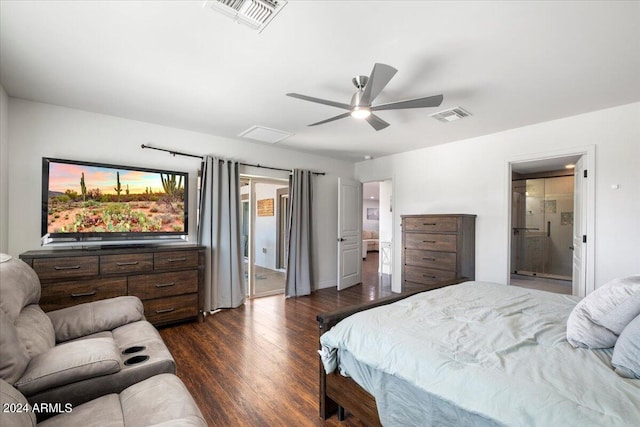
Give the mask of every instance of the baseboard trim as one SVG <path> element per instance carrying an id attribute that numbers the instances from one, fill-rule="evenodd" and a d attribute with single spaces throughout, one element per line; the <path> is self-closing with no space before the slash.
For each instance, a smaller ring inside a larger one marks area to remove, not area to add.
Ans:
<path id="1" fill-rule="evenodd" d="M 319 282 L 317 286 L 316 285 L 316 290 L 321 289 L 329 288 L 338 286 L 336 285 L 338 284 L 334 281 L 322 281 L 324 282 Z"/>

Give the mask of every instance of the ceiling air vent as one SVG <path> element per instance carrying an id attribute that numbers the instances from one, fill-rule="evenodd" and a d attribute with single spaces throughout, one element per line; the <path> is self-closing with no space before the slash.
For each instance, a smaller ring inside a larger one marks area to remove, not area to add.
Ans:
<path id="1" fill-rule="evenodd" d="M 276 143 L 285 139 L 293 135 L 293 134 L 283 131 L 262 126 L 256 125 L 242 132 L 237 136 L 247 138 L 263 142 L 272 143 Z"/>
<path id="2" fill-rule="evenodd" d="M 456 107 L 450 109 L 439 112 L 431 115 L 431 117 L 443 122 L 449 122 L 461 119 L 472 115 L 467 111 L 460 107 Z"/>
<path id="3" fill-rule="evenodd" d="M 280 11 L 287 3 L 287 0 L 208 0 L 204 2 L 203 7 L 208 7 L 229 17 L 237 22 L 248 26 L 260 33 Z"/>

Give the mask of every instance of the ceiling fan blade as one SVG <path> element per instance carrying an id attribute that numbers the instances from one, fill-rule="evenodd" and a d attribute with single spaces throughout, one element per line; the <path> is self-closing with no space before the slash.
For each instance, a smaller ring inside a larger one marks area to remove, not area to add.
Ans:
<path id="1" fill-rule="evenodd" d="M 376 98 L 396 73 L 397 69 L 385 64 L 375 63 L 366 85 L 365 86 L 363 94 L 360 101 L 360 105 L 370 105 L 372 101 Z"/>
<path id="2" fill-rule="evenodd" d="M 304 100 L 313 102 L 327 105 L 349 110 L 351 109 L 351 106 L 347 104 L 332 101 L 313 97 L 295 93 L 288 93 L 285 95 L 292 97 Z"/>
<path id="3" fill-rule="evenodd" d="M 325 120 L 308 125 L 309 126 L 314 126 L 326 123 L 344 118 L 349 117 L 351 113 L 349 112 L 347 112 L 330 118 Z"/>
<path id="4" fill-rule="evenodd" d="M 443 95 L 437 95 L 428 97 L 412 99 L 408 100 L 389 103 L 377 105 L 370 108 L 373 111 L 385 110 L 400 109 L 420 108 L 431 107 L 437 107 L 442 103 L 443 99 Z"/>
<path id="5" fill-rule="evenodd" d="M 381 130 L 391 125 L 379 117 L 373 114 L 370 114 L 366 119 L 369 124 L 377 131 Z"/>

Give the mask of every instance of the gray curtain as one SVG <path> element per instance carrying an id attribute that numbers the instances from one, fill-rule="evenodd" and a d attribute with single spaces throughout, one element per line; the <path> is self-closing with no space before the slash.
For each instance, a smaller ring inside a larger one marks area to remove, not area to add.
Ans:
<path id="1" fill-rule="evenodd" d="M 286 277 L 286 297 L 309 295 L 313 286 L 313 274 L 312 221 L 312 172 L 294 169 L 289 181 L 289 199 L 290 205 L 288 231 L 288 253 Z"/>
<path id="2" fill-rule="evenodd" d="M 235 308 L 245 303 L 246 292 L 243 275 L 241 244 L 240 219 L 241 210 L 239 188 L 239 166 L 237 162 L 218 159 L 208 156 L 204 159 L 202 171 L 199 212 L 198 241 L 200 245 L 206 246 L 206 269 L 204 294 L 205 298 L 204 309 L 210 311 L 222 308 Z"/>

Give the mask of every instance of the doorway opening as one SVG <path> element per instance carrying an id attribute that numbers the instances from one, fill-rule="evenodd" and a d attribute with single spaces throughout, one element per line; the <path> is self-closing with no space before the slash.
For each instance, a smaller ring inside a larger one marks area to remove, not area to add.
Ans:
<path id="1" fill-rule="evenodd" d="M 392 272 L 392 201 L 392 180 L 379 181 L 363 183 L 362 220 L 362 256 L 363 260 L 362 273 L 363 283 L 376 283 L 380 287 L 391 288 Z"/>
<path id="2" fill-rule="evenodd" d="M 241 225 L 244 263 L 244 275 L 247 292 L 249 298 L 274 295 L 284 293 L 285 285 L 287 252 L 286 227 L 288 220 L 289 201 L 288 196 L 288 180 L 267 178 L 241 177 L 242 221 Z"/>
<path id="3" fill-rule="evenodd" d="M 574 254 L 574 234 L 575 214 L 582 214 L 575 211 L 576 202 L 575 198 L 576 180 L 574 169 L 581 156 L 577 155 L 512 164 L 511 173 L 511 252 L 510 285 L 544 290 L 564 294 L 573 294 Z"/>

